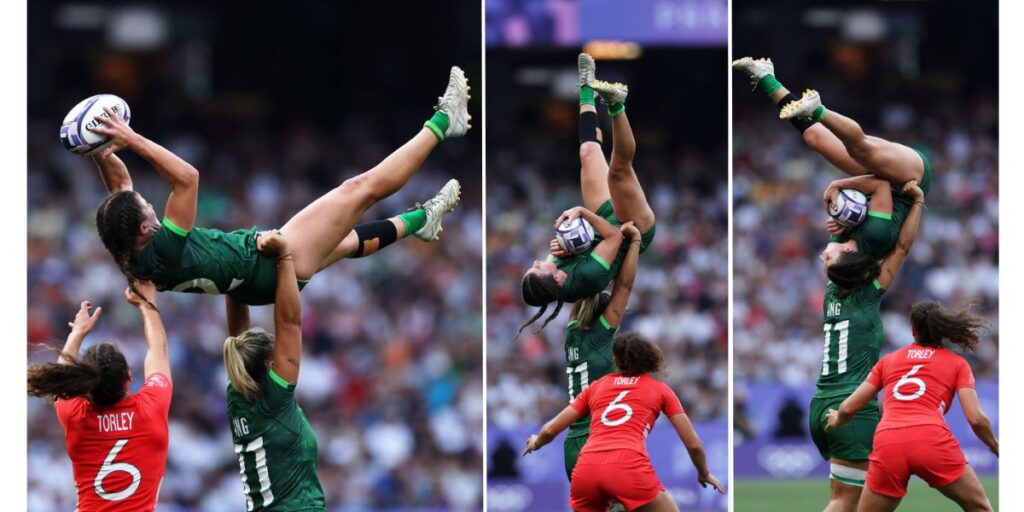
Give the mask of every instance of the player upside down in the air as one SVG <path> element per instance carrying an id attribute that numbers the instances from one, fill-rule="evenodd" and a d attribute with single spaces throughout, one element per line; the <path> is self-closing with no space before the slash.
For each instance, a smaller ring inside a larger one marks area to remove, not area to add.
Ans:
<path id="1" fill-rule="evenodd" d="M 884 413 L 875 433 L 865 489 L 861 496 L 857 510 L 861 512 L 890 512 L 896 509 L 905 495 L 910 474 L 915 474 L 968 512 L 991 512 L 992 507 L 976 474 L 967 462 L 944 417 L 952 405 L 953 395 L 957 395 L 966 418 L 976 435 L 998 458 L 999 444 L 989 420 L 981 408 L 971 368 L 965 358 L 944 347 L 944 340 L 967 352 L 972 352 L 980 341 L 979 332 L 988 322 L 966 310 L 948 310 L 933 302 L 921 302 L 913 306 L 910 317 L 913 343 L 887 355 L 876 364 L 865 381 L 835 410 L 829 411 L 828 424 L 830 431 L 841 432 L 860 409 L 875 399 L 879 390 L 884 391 Z"/>
<path id="2" fill-rule="evenodd" d="M 685 446 L 697 472 L 697 480 L 704 488 L 709 484 L 724 495 L 725 490 L 708 470 L 704 448 L 676 395 L 668 386 L 650 374 L 663 371 L 664 357 L 655 345 L 637 333 L 618 334 L 613 344 L 613 361 L 619 372 L 611 373 L 591 384 L 567 407 L 527 440 L 524 456 L 543 447 L 562 431 L 586 415 L 591 415 L 591 433 L 572 473 L 570 487 L 570 505 L 575 512 L 606 512 L 612 499 L 631 511 L 656 512 L 678 511 L 677 507 L 658 479 L 651 464 L 645 445 L 646 436 L 661 413 L 666 415 Z"/>
<path id="3" fill-rule="evenodd" d="M 542 307 L 526 326 L 542 317 L 551 302 L 558 304 L 541 328 L 556 317 L 564 302 L 573 302 L 601 293 L 614 279 L 625 255 L 619 225 L 632 220 L 641 233 L 641 252 L 649 246 L 655 234 L 655 217 L 633 168 L 636 145 L 623 104 L 629 91 L 625 85 L 594 80 L 595 62 L 587 53 L 581 53 L 578 59 L 580 94 L 580 175 L 583 206 L 565 211 L 555 223 L 555 227 L 568 219 L 582 217 L 592 225 L 596 233 L 594 246 L 585 253 L 570 255 L 561 250 L 553 239 L 551 246 L 551 254 L 545 261 L 537 261 L 526 271 L 522 283 L 523 300 L 527 305 Z M 595 97 L 596 91 L 608 106 L 612 122 L 613 147 L 610 162 L 606 162 L 602 151 Z"/>
<path id="4" fill-rule="evenodd" d="M 566 373 L 569 381 L 569 400 L 571 404 L 593 382 L 617 370 L 613 362 L 612 347 L 614 337 L 625 313 L 638 268 L 639 251 L 642 243 L 640 232 L 631 221 L 620 227 L 628 243 L 627 252 L 610 294 L 604 292 L 573 303 L 564 341 Z M 580 453 L 587 441 L 590 433 L 590 415 L 585 415 L 571 425 L 563 443 L 566 474 L 570 479 Z"/>
<path id="5" fill-rule="evenodd" d="M 860 224 L 848 230 L 831 218 L 826 226 L 832 237 L 822 256 L 829 277 L 834 283 L 854 279 L 893 250 L 902 224 L 907 216 L 913 201 L 899 192 L 908 181 L 915 180 L 926 195 L 930 189 L 932 178 L 931 164 L 923 153 L 901 144 L 865 134 L 857 122 L 823 106 L 819 94 L 809 89 L 798 99 L 774 77 L 774 65 L 770 59 L 755 59 L 744 57 L 733 62 L 733 67 L 747 74 L 755 85 L 780 107 L 780 119 L 789 120 L 801 133 L 806 144 L 850 177 L 833 181 L 825 192 L 823 200 L 827 208 L 840 189 L 850 188 L 861 191 L 870 197 L 868 217 Z"/>
<path id="6" fill-rule="evenodd" d="M 96 116 L 99 123 L 92 131 L 112 137 L 112 148 L 95 159 L 110 195 L 97 210 L 97 227 L 102 241 L 130 282 L 149 279 L 161 290 L 229 295 L 244 304 L 259 305 L 273 302 L 276 279 L 276 262 L 256 251 L 256 229 L 225 231 L 195 227 L 199 179 L 198 171 L 171 152 L 134 132 L 119 116 L 107 110 L 107 116 Z M 347 180 L 297 213 L 280 230 L 291 239 L 297 277 L 304 285 L 313 275 L 342 258 L 364 256 L 405 236 L 413 235 L 430 242 L 438 237 L 443 216 L 452 210 L 460 197 L 459 183 L 451 179 L 435 197 L 409 212 L 387 220 L 356 225 L 371 206 L 400 189 L 410 179 L 436 145 L 446 138 L 462 136 L 470 127 L 467 107 L 469 86 L 461 69 L 453 66 L 446 91 L 438 103 L 435 114 L 413 138 L 373 168 Z M 171 187 L 162 222 L 142 196 L 133 190 L 127 167 L 112 152 L 127 148 L 149 161 Z"/>
<path id="7" fill-rule="evenodd" d="M 144 361 L 145 382 L 135 394 L 130 393 L 131 373 L 124 355 L 114 343 L 102 343 L 90 346 L 80 358 L 79 349 L 86 336 L 92 331 L 103 309 L 98 307 L 90 316 L 91 304 L 85 300 L 71 325 L 71 331 L 56 363 L 35 364 L 28 369 L 28 395 L 54 398 L 57 416 L 65 433 L 66 448 L 71 461 L 77 492 L 77 512 L 100 512 L 129 510 L 147 512 L 155 509 L 166 463 L 168 444 L 168 417 L 172 394 L 171 370 L 165 330 L 156 307 L 156 291 L 151 282 L 137 282 L 134 290 L 125 290 L 126 300 L 137 308 L 142 316 L 147 349 Z"/>
<path id="8" fill-rule="evenodd" d="M 235 452 L 239 463 L 247 511 L 325 511 L 325 497 L 317 475 L 317 440 L 304 412 L 298 405 L 294 394 L 299 374 L 302 348 L 301 305 L 295 270 L 293 244 L 277 231 L 264 233 L 257 242 L 259 251 L 275 261 L 277 268 L 274 314 L 275 330 L 273 334 L 250 326 L 248 306 L 229 297 L 227 313 L 229 336 L 224 342 L 223 353 L 229 384 L 227 388 L 227 409 Z"/>

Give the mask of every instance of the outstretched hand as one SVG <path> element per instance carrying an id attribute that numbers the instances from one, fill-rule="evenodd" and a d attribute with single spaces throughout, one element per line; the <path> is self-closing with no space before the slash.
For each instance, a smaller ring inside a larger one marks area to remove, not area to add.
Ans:
<path id="1" fill-rule="evenodd" d="M 130 287 L 126 288 L 125 293 L 126 300 L 135 307 L 140 308 L 147 305 L 156 308 L 156 289 L 154 284 L 150 281 L 134 281 L 134 290 Z"/>
<path id="2" fill-rule="evenodd" d="M 531 435 L 526 442 L 526 446 L 522 454 L 524 456 L 535 451 L 539 449 L 538 443 L 537 443 L 539 436 L 537 435 Z"/>
<path id="3" fill-rule="evenodd" d="M 268 256 L 276 259 L 280 259 L 289 255 L 289 245 L 287 240 L 279 230 L 270 230 L 259 233 L 256 242 L 257 250 L 262 253 Z"/>
<path id="4" fill-rule="evenodd" d="M 129 146 L 131 142 L 131 138 L 135 136 L 135 132 L 124 120 L 121 115 L 116 113 L 108 107 L 104 107 L 104 111 L 106 115 L 98 115 L 93 117 L 98 123 L 90 129 L 93 132 L 110 137 L 112 142 L 110 146 L 99 155 L 106 156 Z"/>
<path id="5" fill-rule="evenodd" d="M 703 477 L 699 476 L 697 479 L 699 484 L 705 489 L 709 483 L 715 490 L 721 494 L 725 494 L 726 491 L 723 485 L 714 476 L 709 473 L 709 474 Z"/>
<path id="6" fill-rule="evenodd" d="M 89 334 L 93 329 L 102 311 L 102 307 L 97 307 L 90 315 L 90 310 L 92 306 L 90 301 L 83 301 L 73 321 L 68 323 L 72 330 L 72 333 L 79 334 L 82 336 Z"/>

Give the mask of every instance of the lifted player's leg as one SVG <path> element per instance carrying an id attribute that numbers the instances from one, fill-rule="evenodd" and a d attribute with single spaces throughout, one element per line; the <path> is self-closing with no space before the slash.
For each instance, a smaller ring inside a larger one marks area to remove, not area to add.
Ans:
<path id="1" fill-rule="evenodd" d="M 608 187 L 608 166 L 602 150 L 602 138 L 598 123 L 595 95 L 591 85 L 594 80 L 595 63 L 589 54 L 581 53 L 578 58 L 580 96 L 579 105 L 579 131 L 580 181 L 584 207 L 592 211 L 597 211 L 603 203 L 611 198 Z"/>
<path id="2" fill-rule="evenodd" d="M 418 204 L 408 211 L 388 219 L 361 223 L 354 228 L 320 265 L 319 271 L 344 258 L 359 258 L 369 256 L 397 241 L 412 235 L 428 242 L 439 239 L 439 233 L 443 230 L 441 223 L 444 217 L 453 210 L 460 197 L 460 186 L 457 180 L 452 179 L 432 198 L 422 204 Z"/>
<path id="3" fill-rule="evenodd" d="M 868 170 L 850 156 L 841 140 L 820 124 L 810 119 L 794 118 L 789 121 L 801 134 L 804 141 L 812 149 L 817 152 L 833 165 L 845 173 L 854 176 L 869 174 Z M 747 74 L 755 88 L 758 88 L 776 104 L 780 109 L 791 102 L 799 100 L 789 90 L 778 81 L 774 73 L 774 65 L 770 59 L 754 59 L 750 57 L 744 57 L 733 62 L 733 68 Z"/>
<path id="4" fill-rule="evenodd" d="M 894 184 L 900 185 L 911 180 L 922 181 L 924 174 L 924 163 L 921 157 L 915 150 L 903 145 L 872 136 L 867 136 L 857 122 L 833 111 L 828 111 L 821 103 L 820 95 L 815 90 L 807 90 L 800 99 L 791 102 L 784 106 L 780 112 L 780 119 L 804 118 L 819 122 L 842 142 L 850 156 L 873 174 Z"/>
<path id="5" fill-rule="evenodd" d="M 947 497 L 957 503 L 964 511 L 973 512 L 992 512 L 992 506 L 980 481 L 976 474 L 970 465 L 966 465 L 963 475 L 953 483 L 937 489 Z"/>
<path id="6" fill-rule="evenodd" d="M 309 279 L 352 230 L 369 207 L 398 190 L 410 179 L 436 145 L 445 138 L 461 136 L 469 129 L 467 107 L 469 89 L 464 73 L 457 67 L 453 67 L 445 94 L 440 98 L 436 112 L 415 137 L 399 148 L 372 169 L 347 180 L 338 187 L 311 203 L 286 223 L 281 230 L 292 242 L 297 278 Z"/>
<path id="7" fill-rule="evenodd" d="M 636 149 L 636 143 L 625 110 L 624 102 L 628 93 L 628 88 L 623 84 L 594 81 L 594 87 L 608 106 L 608 111 L 612 118 L 613 132 L 613 144 L 611 161 L 609 167 L 608 184 L 616 217 L 622 222 L 633 221 L 642 234 L 654 227 L 655 217 L 633 167 L 633 159 Z"/>
<path id="8" fill-rule="evenodd" d="M 861 461 L 851 461 L 832 457 L 830 461 L 830 500 L 823 512 L 855 512 L 863 489 L 869 463 L 865 460 Z"/>

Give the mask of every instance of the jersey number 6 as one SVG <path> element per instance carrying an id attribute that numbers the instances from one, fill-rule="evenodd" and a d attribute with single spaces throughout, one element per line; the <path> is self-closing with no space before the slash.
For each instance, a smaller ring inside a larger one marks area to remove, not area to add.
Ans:
<path id="1" fill-rule="evenodd" d="M 912 401 L 922 396 L 926 391 L 926 384 L 921 378 L 913 377 L 924 365 L 915 365 L 909 372 L 901 377 L 894 386 L 892 392 L 895 399 L 903 401 Z M 908 395 L 901 392 L 900 388 L 909 384 L 917 385 L 918 389 L 912 394 Z"/>
<path id="2" fill-rule="evenodd" d="M 622 391 L 605 409 L 601 416 L 602 423 L 608 426 L 612 427 L 621 425 L 628 421 L 633 415 L 633 409 L 627 404 L 619 402 L 629 393 L 628 389 L 627 391 Z M 621 418 L 614 420 L 609 420 L 608 415 L 612 410 L 620 410 L 624 412 L 624 414 Z"/>
<path id="3" fill-rule="evenodd" d="M 123 462 L 113 462 L 118 454 L 128 442 L 128 439 L 122 439 L 117 441 L 105 459 L 94 480 L 94 489 L 97 495 L 101 498 L 108 501 L 121 501 L 133 495 L 140 485 L 141 481 L 141 473 L 138 468 L 129 463 Z M 106 492 L 102 484 L 105 478 L 111 474 L 118 471 L 125 472 L 132 476 L 132 483 L 126 488 L 117 492 Z"/>

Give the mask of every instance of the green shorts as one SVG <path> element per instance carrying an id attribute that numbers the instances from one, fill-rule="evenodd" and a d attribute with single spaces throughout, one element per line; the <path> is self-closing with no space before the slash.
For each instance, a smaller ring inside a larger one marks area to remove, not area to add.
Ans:
<path id="1" fill-rule="evenodd" d="M 614 213 L 612 201 L 609 199 L 602 204 L 595 213 L 609 222 L 616 226 L 621 226 L 623 223 L 616 217 Z M 641 247 L 640 252 L 643 253 L 650 245 L 654 238 L 656 230 L 656 223 L 648 231 L 641 234 Z"/>
<path id="2" fill-rule="evenodd" d="M 589 434 L 582 435 L 575 437 L 566 437 L 563 444 L 564 450 L 564 459 L 567 478 L 571 480 L 572 473 L 579 457 L 581 451 L 589 438 Z"/>
<path id="3" fill-rule="evenodd" d="M 227 293 L 234 299 L 245 304 L 252 306 L 271 304 L 275 302 L 277 282 L 277 263 L 275 259 L 258 253 L 255 266 L 251 274 L 238 288 Z M 307 285 L 309 281 L 297 280 L 300 291 Z"/>
<path id="4" fill-rule="evenodd" d="M 825 432 L 828 409 L 837 409 L 847 396 L 837 396 L 825 398 L 814 397 L 810 404 L 809 420 L 811 437 L 824 460 L 835 458 L 854 461 L 867 460 L 872 450 L 874 433 L 881 416 L 877 400 L 873 400 L 854 415 L 850 422 L 836 429 Z"/>

